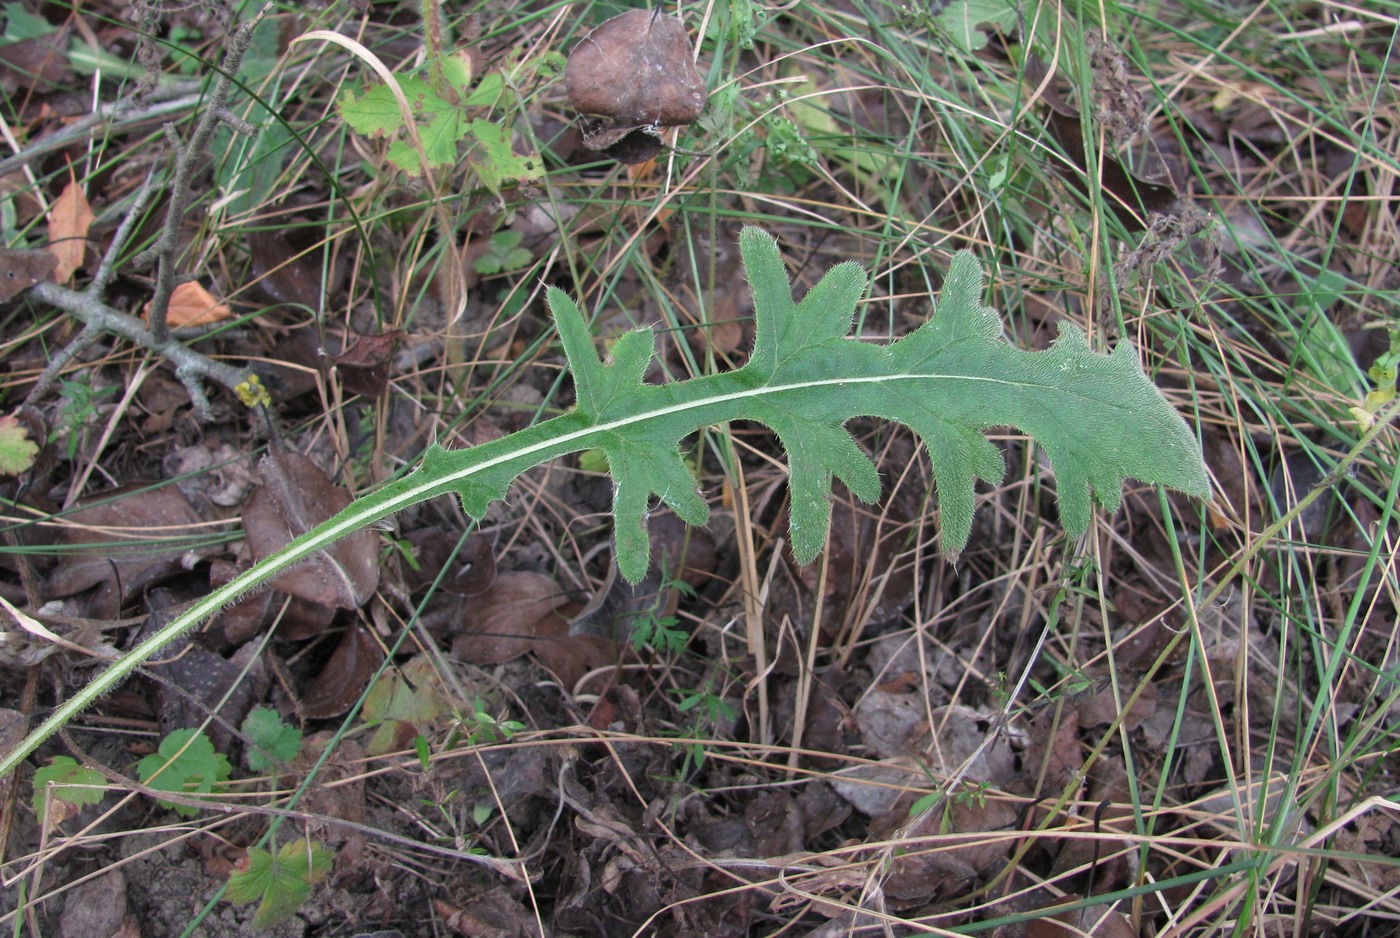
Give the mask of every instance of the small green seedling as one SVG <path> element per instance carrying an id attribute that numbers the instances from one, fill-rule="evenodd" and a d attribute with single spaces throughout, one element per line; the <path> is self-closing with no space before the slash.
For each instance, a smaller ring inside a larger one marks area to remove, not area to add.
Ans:
<path id="1" fill-rule="evenodd" d="M 422 155 L 405 137 L 406 123 L 396 97 L 385 84 L 372 84 L 360 95 L 346 89 L 337 101 L 340 115 L 355 131 L 365 136 L 391 139 L 385 156 L 392 164 L 410 175 L 422 175 L 424 158 L 430 169 L 456 165 L 462 143 L 470 143 L 469 160 L 482 185 L 498 194 L 505 185 L 535 181 L 541 176 L 541 164 L 536 154 L 516 155 L 512 148 L 510 127 L 499 118 L 493 120 L 483 116 L 497 106 L 507 94 L 504 78 L 499 72 L 487 73 L 473 89 L 470 69 L 462 67 L 462 58 L 447 55 L 443 60 L 447 91 L 437 92 L 426 80 L 412 76 L 394 76 L 412 108 L 412 117 L 422 148 Z"/>
<path id="2" fill-rule="evenodd" d="M 630 640 L 634 648 L 639 651 L 646 647 L 650 647 L 662 654 L 678 654 L 683 651 L 689 638 L 688 634 L 682 629 L 676 627 L 679 620 L 674 616 L 658 617 L 651 613 L 640 616 L 632 621 Z"/>
<path id="3" fill-rule="evenodd" d="M 162 740 L 158 752 L 145 756 L 138 764 L 138 776 L 145 785 L 157 790 L 190 795 L 209 794 L 221 789 L 231 775 L 231 765 L 224 755 L 216 752 L 212 743 L 204 734 L 194 729 L 174 730 Z M 183 817 L 192 818 L 198 813 L 195 807 L 158 800 L 160 807 L 174 810 Z"/>
<path id="4" fill-rule="evenodd" d="M 68 461 L 74 459 L 80 442 L 84 437 L 88 425 L 97 415 L 97 405 L 100 400 L 117 392 L 119 386 L 111 385 L 94 390 L 88 380 L 63 380 L 60 384 L 59 395 L 63 400 L 61 426 L 50 434 L 49 443 L 55 442 L 67 432 L 66 453 Z"/>
<path id="5" fill-rule="evenodd" d="M 528 249 L 520 247 L 523 235 L 519 232 L 507 229 L 493 233 L 488 242 L 487 251 L 476 259 L 475 268 L 478 274 L 485 276 L 518 270 L 529 264 L 534 257 Z"/>
<path id="6" fill-rule="evenodd" d="M 473 701 L 473 710 L 461 718 L 460 724 L 471 744 L 491 744 L 504 740 L 508 740 L 526 727 L 519 721 L 497 717 L 488 711 L 486 702 L 478 698 Z"/>
<path id="7" fill-rule="evenodd" d="M 248 741 L 245 753 L 245 760 L 249 769 L 255 772 L 265 772 L 290 762 L 300 753 L 302 745 L 302 735 L 300 730 L 284 723 L 276 711 L 265 706 L 253 710 L 245 719 L 241 728 Z"/>
<path id="8" fill-rule="evenodd" d="M 260 902 L 253 924 L 257 929 L 268 928 L 290 917 L 308 896 L 312 887 L 330 872 L 334 856 L 333 851 L 315 841 L 302 839 L 285 844 L 275 856 L 265 850 L 255 847 L 249 848 L 246 858 L 230 877 L 226 895 L 231 901 L 241 904 Z"/>
<path id="9" fill-rule="evenodd" d="M 95 770 L 84 767 L 68 756 L 56 756 L 45 766 L 35 771 L 33 804 L 36 815 L 43 820 L 48 827 L 52 827 L 76 815 L 83 807 L 97 804 L 103 798 L 105 778 Z"/>

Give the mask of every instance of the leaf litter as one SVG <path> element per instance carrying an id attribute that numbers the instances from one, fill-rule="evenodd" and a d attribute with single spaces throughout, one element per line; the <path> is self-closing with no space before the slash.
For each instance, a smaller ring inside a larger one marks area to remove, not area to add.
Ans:
<path id="1" fill-rule="evenodd" d="M 979 515 L 957 568 L 930 562 L 921 519 L 940 505 L 905 501 L 871 510 L 838 496 L 826 573 L 792 566 L 782 552 L 789 491 L 773 468 L 772 438 L 737 427 L 744 490 L 722 483 L 708 438 L 686 454 L 711 503 L 714 561 L 688 594 L 658 565 L 638 588 L 625 587 L 606 543 L 607 482 L 565 465 L 531 479 L 471 531 L 453 506 L 427 506 L 357 552 L 290 580 L 298 599 L 263 592 L 222 613 L 220 627 L 152 665 L 149 698 L 125 691 L 102 703 L 102 716 L 236 728 L 245 699 L 223 700 L 242 650 L 280 620 L 263 677 L 243 689 L 318 729 L 277 785 L 294 789 L 331 748 L 299 810 L 338 858 L 306 908 L 348 929 L 383 920 L 407 935 L 431 931 L 586 934 L 838 933 L 877 921 L 861 896 L 884 895 L 880 914 L 924 919 L 921 929 L 1031 914 L 998 935 L 1126 934 L 1128 916 L 1105 902 L 1066 912 L 1058 907 L 1202 869 L 1214 854 L 1240 856 L 1239 826 L 1279 810 L 1268 767 L 1239 759 L 1254 779 L 1230 780 L 1216 725 L 1259 746 L 1259 716 L 1280 710 L 1240 665 L 1277 661 L 1281 623 L 1224 600 L 1192 622 L 1176 598 L 1173 559 L 1153 495 L 1099 526 L 1109 604 L 1067 626 L 1050 552 L 1039 553 L 1054 497 L 1014 437 L 998 438 L 1012 470 L 1003 489 L 978 488 Z M 326 277 L 298 237 L 249 235 L 198 275 L 212 292 L 191 305 L 247 312 L 238 288 L 262 301 L 332 311 L 313 326 L 265 309 L 257 326 L 218 339 L 223 354 L 276 358 L 297 379 L 275 389 L 290 446 L 354 474 L 357 490 L 410 462 L 432 438 L 483 441 L 529 421 L 559 372 L 538 304 L 507 308 L 491 295 L 506 276 L 475 289 L 468 322 L 493 336 L 481 361 L 430 357 L 442 327 L 431 289 L 392 312 L 358 293 L 378 251 L 396 253 L 379 284 L 414 290 L 426 279 L 407 262 L 416 191 L 399 191 L 374 245 Z M 249 559 L 238 543 L 178 547 L 166 537 L 228 520 L 249 502 L 257 440 L 228 409 L 219 423 L 196 426 L 178 396 L 143 433 L 120 421 L 108 471 L 117 483 L 196 471 L 202 481 L 148 495 L 93 480 L 70 523 L 114 529 L 85 540 L 44 528 L 14 534 L 32 559 L 0 558 L 9 600 L 47 604 L 48 621 L 159 619 L 161 602 L 199 595 Z M 1182 115 L 1252 194 L 1223 204 L 1231 225 L 1255 234 L 1257 254 L 1286 213 L 1256 218 L 1253 194 L 1304 186 L 1311 172 L 1278 173 L 1277 149 L 1294 143 L 1244 82 L 1181 95 Z M 713 349 L 741 362 L 752 346 L 751 317 L 736 266 L 711 278 L 687 276 L 685 253 L 705 238 L 682 215 L 638 229 L 645 269 L 684 301 L 694 328 L 678 329 L 662 366 L 677 374 Z M 211 836 L 190 848 L 130 833 L 152 820 L 125 815 L 132 861 L 99 879 L 110 900 L 77 886 L 61 915 L 74 935 L 88 900 L 119 922 L 135 908 L 149 928 L 194 917 L 190 902 L 228 877 Z M 566 205 L 553 193 L 519 210 L 549 220 L 531 229 L 534 262 L 573 239 L 581 265 L 530 276 L 584 295 L 616 271 L 630 207 Z M 1202 434 L 1225 499 L 1211 529 L 1223 542 L 1246 517 L 1259 532 L 1270 500 L 1290 495 L 1296 460 L 1255 465 L 1263 429 L 1244 439 L 1207 420 Z M 294 466 L 275 452 L 280 479 L 263 477 L 248 526 L 263 552 L 335 510 L 345 479 Z M 834 65 L 812 85 L 836 123 L 795 112 L 810 136 L 836 129 L 862 143 L 917 126 L 890 89 L 842 90 L 866 73 Z M 1095 86 L 1051 103 L 1040 128 L 1072 157 L 1085 119 L 1109 131 L 1133 103 L 1111 79 L 1144 85 L 1103 50 L 1090 50 Z M 1384 806 L 1335 831 L 1335 871 L 1379 893 L 1393 888 L 1394 815 Z M 417 360 L 369 349 L 369 384 L 336 388 L 375 397 L 374 409 L 327 408 L 319 380 L 342 335 L 389 336 L 397 328 Z M 1325 511 L 1309 515 L 1305 536 L 1340 553 L 1315 580 L 1322 605 L 1345 606 L 1369 545 Z M 505 877 L 488 883 L 463 861 L 384 844 L 335 820 L 498 857 L 524 856 L 549 875 L 526 889 Z M 1100 185 L 1135 214 L 1170 208 L 1178 192 L 1116 148 Z M 785 257 L 809 271 L 873 252 L 868 241 L 844 236 L 839 247 L 774 216 Z M 771 659 L 773 749 L 765 747 L 742 622 L 755 613 L 782 652 Z M 619 651 L 616 624 L 652 610 L 677 617 L 686 652 Z M 1393 670 L 1394 610 L 1372 584 L 1355 657 Z M 616 279 L 625 301 L 589 304 L 632 325 L 664 321 L 667 308 L 630 263 Z M 1133 789 L 1163 776 L 1167 804 L 1142 822 L 1201 838 L 1167 859 L 1139 833 Z M 1384 217 L 1385 176 L 1360 172 L 1338 230 L 1354 237 Z M 60 453 L 56 468 L 0 480 L 27 512 L 53 513 L 40 497 L 76 470 Z M 1046 621 L 1054 621 L 1026 709 L 1003 714 L 1005 696 Z M 709 41 L 696 24 L 661 45 L 681 92 L 696 84 L 684 67 Z M 1224 278 L 1302 296 L 1270 267 L 1226 256 Z M 51 276 L 46 250 L 0 254 L 20 291 Z M 1241 319 L 1230 327 L 1265 344 L 1260 369 L 1293 361 L 1264 324 Z M 620 41 L 625 63 L 668 16 L 637 10 Z M 433 649 L 388 651 L 421 601 Z M 1338 678 L 1340 729 L 1366 703 L 1365 683 L 1349 670 Z M 1291 148 L 1324 161 L 1315 177 L 1344 184 L 1330 141 L 1311 137 Z M 557 129 L 568 91 L 555 87 L 529 117 L 531 132 Z M 514 740 L 473 738 L 475 712 L 527 726 Z M 663 118 L 633 109 L 599 125 L 649 138 Z M 132 773 L 131 751 L 80 732 L 101 763 Z M 591 597 L 607 612 L 585 643 L 565 630 Z M 879 465 L 886 478 L 922 471 L 913 453 L 887 450 Z M 641 173 L 598 190 L 637 204 L 652 183 Z M 830 161 L 841 181 L 881 182 L 857 156 Z M 966 774 L 931 815 L 908 813 L 966 764 Z M 223 848 L 247 852 L 266 826 L 243 817 Z M 42 97 L 25 106 L 33 129 L 60 119 Z M 145 558 L 124 557 L 109 545 L 132 535 L 147 541 Z M 1305 719 L 1285 693 L 1280 726 L 1289 737 Z M 782 751 L 800 711 L 807 722 L 800 755 Z M 1074 314 L 1069 291 L 1027 300 Z M 545 185 L 597 180 L 553 165 Z M 1163 257 L 1191 266 L 1190 245 L 1174 240 Z M 337 722 L 371 689 L 370 716 Z M 758 562 L 746 572 L 737 538 L 750 538 Z M 130 506 L 106 516 L 96 502 L 109 493 Z M 1375 505 L 1348 504 L 1370 526 L 1381 524 Z M 928 286 L 891 276 L 883 285 L 920 294 Z M 41 421 L 28 439 L 55 457 Z M 536 394 L 500 395 L 495 381 L 514 382 Z M 1281 590 L 1274 569 L 1263 570 L 1257 588 Z M 55 878 L 73 870 L 65 856 L 49 855 Z M 345 172 L 365 192 L 387 181 Z M 94 225 L 93 244 L 110 235 L 110 214 Z M 1165 887 L 1152 898 L 1179 902 L 1186 890 Z M 880 837 L 900 852 L 883 868 Z M 732 233 L 709 247 L 735 256 Z M 97 815 L 80 813 L 64 820 L 68 832 Z M 139 310 L 139 277 L 122 279 Z M 478 410 L 477 394 L 512 405 Z M 1122 271 L 1157 277 L 1154 261 Z M 1204 635 L 1192 658 L 1181 634 Z M 31 44 L 53 63 L 53 40 Z M 372 40 L 388 50 L 399 26 Z M 194 446 L 200 457 L 158 458 Z M 35 913 L 58 920 L 58 901 Z M 43 82 L 68 80 L 48 65 Z"/>

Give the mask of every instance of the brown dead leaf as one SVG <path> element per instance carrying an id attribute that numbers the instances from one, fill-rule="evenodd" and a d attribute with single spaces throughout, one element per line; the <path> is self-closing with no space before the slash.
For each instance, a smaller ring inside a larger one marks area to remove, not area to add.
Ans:
<path id="1" fill-rule="evenodd" d="M 1025 938 L 1137 938 L 1138 933 L 1125 915 L 1104 905 L 1099 905 L 1062 912 L 1052 917 L 1030 919 L 1025 925 Z M 1068 895 L 1063 898 L 1067 901 L 1082 901 L 1084 896 Z"/>
<path id="2" fill-rule="evenodd" d="M 433 909 L 450 932 L 472 938 L 521 938 L 538 932 L 531 925 L 534 919 L 532 913 L 510 896 L 506 890 L 496 887 L 474 896 L 459 907 L 437 899 L 432 900 Z"/>
<path id="3" fill-rule="evenodd" d="M 68 283 L 83 263 L 86 250 L 86 238 L 91 225 L 95 218 L 83 188 L 73 179 L 67 184 L 58 198 L 54 200 L 48 213 L 49 229 L 49 250 L 59 260 L 54 275 L 57 283 Z"/>
<path id="4" fill-rule="evenodd" d="M 48 250 L 25 250 L 0 248 L 0 302 L 8 300 L 41 282 L 54 280 L 53 273 L 58 264 L 58 258 Z"/>
<path id="5" fill-rule="evenodd" d="M 453 641 L 452 652 L 457 658 L 481 665 L 500 664 L 531 651 L 537 639 L 545 636 L 549 629 L 545 620 L 552 612 L 567 601 L 567 597 L 552 578 L 543 574 L 519 571 L 499 575 L 485 593 L 467 606 L 465 626 Z"/>
<path id="6" fill-rule="evenodd" d="M 682 21 L 659 10 L 632 9 L 611 18 L 587 34 L 570 53 L 565 70 L 565 87 L 571 106 L 585 117 L 582 126 L 584 145 L 626 163 L 644 163 L 662 150 L 656 128 L 690 124 L 701 114 L 708 99 L 705 85 L 694 64 L 692 45 Z"/>
<path id="7" fill-rule="evenodd" d="M 346 392 L 367 397 L 378 397 L 385 392 L 389 378 L 389 366 L 395 351 L 404 334 L 397 329 L 380 335 L 354 335 L 351 344 L 342 354 L 331 356 Z"/>
<path id="8" fill-rule="evenodd" d="M 320 251 L 314 249 L 315 243 L 301 228 L 288 231 L 259 231 L 251 233 L 248 238 L 251 261 L 252 290 L 270 304 L 284 304 L 316 309 L 322 289 L 323 267 Z M 339 264 L 334 266 L 329 287 L 338 279 Z"/>
<path id="9" fill-rule="evenodd" d="M 1134 175 L 1117 158 L 1104 154 L 1098 162 L 1098 183 L 1108 196 L 1107 202 L 1124 225 L 1131 230 L 1144 230 L 1145 214 L 1179 211 L 1181 207 L 1179 196 L 1172 186 L 1147 181 Z M 1044 62 L 1032 55 L 1026 58 L 1025 76 L 1033 85 L 1042 86 L 1043 99 L 1048 107 L 1046 127 L 1074 166 L 1062 174 L 1075 185 L 1084 188 L 1083 174 L 1088 168 L 1080 111 L 1066 100 Z"/>
<path id="10" fill-rule="evenodd" d="M 404 587 L 411 593 L 420 595 L 435 584 L 437 591 L 475 597 L 487 590 L 496 576 L 495 559 L 490 540 L 478 533 L 466 537 L 459 548 L 455 547 L 460 535 L 451 533 L 436 524 L 403 533 L 401 540 L 409 545 L 417 567 L 404 564 L 402 574 Z M 449 559 L 452 558 L 452 566 L 446 569 Z"/>
<path id="11" fill-rule="evenodd" d="M 173 329 L 210 325 L 228 318 L 232 315 L 231 309 L 225 304 L 219 302 L 199 283 L 190 280 L 174 287 L 167 310 L 167 324 Z M 149 320 L 151 303 L 149 301 L 143 309 L 143 318 Z"/>
<path id="12" fill-rule="evenodd" d="M 908 839 L 909 847 L 893 859 L 885 886 L 886 895 L 900 904 L 918 904 L 934 897 L 962 891 L 1001 865 L 1011 848 L 1011 841 L 999 836 L 983 837 L 980 833 L 1009 830 L 1017 823 L 1017 811 L 1006 801 L 989 799 L 982 803 L 953 799 L 943 811 L 924 812 L 917 822 L 907 828 L 912 796 L 905 796 L 886 814 L 871 820 L 870 835 L 873 839 L 885 839 L 901 832 Z M 928 842 L 914 845 L 921 838 L 931 838 Z"/>
<path id="13" fill-rule="evenodd" d="M 66 516 L 69 523 L 61 539 L 74 550 L 62 553 L 47 582 L 48 597 L 69 597 L 98 585 L 86 614 L 93 618 L 118 618 L 122 605 L 163 579 L 185 571 L 183 561 L 191 547 L 185 543 L 169 544 L 168 538 L 191 534 L 204 520 L 177 487 L 170 485 L 153 488 L 137 483 L 87 500 Z"/>
<path id="14" fill-rule="evenodd" d="M 383 651 L 367 628 L 355 622 L 348 629 L 323 669 L 311 683 L 302 697 L 302 711 L 308 719 L 327 719 L 343 715 L 357 701 L 383 662 Z"/>
<path id="15" fill-rule="evenodd" d="M 274 451 L 260 461 L 258 470 L 264 484 L 255 491 L 243 508 L 244 535 L 257 560 L 275 553 L 291 541 L 349 505 L 352 496 L 343 488 L 335 485 L 310 459 L 295 452 Z M 270 582 L 272 587 L 314 603 L 345 609 L 359 609 L 374 593 L 379 581 L 376 532 L 365 528 L 347 536 Z"/>
<path id="16" fill-rule="evenodd" d="M 618 649 L 615 642 L 601 637 L 572 635 L 569 630 L 569 620 L 561 613 L 566 610 L 556 610 L 542 620 L 539 635 L 532 650 L 542 665 L 559 679 L 560 684 L 571 691 L 575 690 L 585 674 L 618 662 Z"/>
<path id="17" fill-rule="evenodd" d="M 532 652 L 545 668 L 555 674 L 563 685 L 571 690 L 586 673 L 616 662 L 617 650 L 613 641 L 590 635 L 570 635 L 567 613 L 577 609 L 553 579 L 543 574 L 522 571 L 500 574 L 483 594 L 467 601 L 464 615 L 465 625 L 452 642 L 452 652 L 455 657 L 479 665 L 498 664 Z"/>

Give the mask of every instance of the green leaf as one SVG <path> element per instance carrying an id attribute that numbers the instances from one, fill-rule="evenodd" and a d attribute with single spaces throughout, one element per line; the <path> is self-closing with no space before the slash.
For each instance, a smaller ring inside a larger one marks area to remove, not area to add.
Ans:
<path id="1" fill-rule="evenodd" d="M 504 497 L 511 481 L 528 467 L 588 447 L 602 451 L 613 475 L 616 554 L 621 574 L 634 583 L 645 574 L 650 549 L 643 524 L 655 496 L 689 524 L 703 524 L 709 511 L 678 448 L 681 440 L 701 427 L 738 419 L 759 420 L 775 430 L 790 460 L 791 543 L 798 562 L 811 562 L 825 540 L 832 478 L 839 478 L 864 501 L 877 499 L 881 484 L 874 466 L 843 426 L 854 416 L 878 417 L 906 424 L 929 448 L 939 494 L 945 554 L 955 558 L 970 535 L 976 479 L 994 484 L 1004 473 L 1002 457 L 980 431 L 1009 425 L 1028 433 L 1045 449 L 1057 478 L 1062 522 L 1072 537 L 1087 530 L 1094 501 L 1115 511 L 1126 477 L 1162 484 L 1205 498 L 1210 490 L 1195 435 L 1148 380 L 1130 343 L 1122 342 L 1109 356 L 1093 352 L 1079 328 L 1066 324 L 1052 349 L 1031 353 L 1006 344 L 997 312 L 981 303 L 982 269 L 970 252 L 956 254 L 934 316 L 911 334 L 884 347 L 846 337 L 867 278 L 855 263 L 838 264 L 796 304 L 775 241 L 753 227 L 740 236 L 741 255 L 755 296 L 756 345 L 748 364 L 736 371 L 659 386 L 641 383 L 655 347 L 650 329 L 626 333 L 615 342 L 609 362 L 600 361 L 583 314 L 568 295 L 552 287 L 546 294 L 574 378 L 577 402 L 574 411 L 501 439 L 459 453 L 431 447 L 419 473 L 381 489 L 359 513 L 371 519 L 449 490 L 458 494 L 467 513 L 480 520 L 490 502 Z"/>
<path id="2" fill-rule="evenodd" d="M 261 707 L 253 710 L 243 722 L 241 729 L 250 742 L 245 755 L 248 766 L 252 771 L 261 772 L 275 768 L 278 763 L 288 763 L 300 753 L 302 742 L 301 731 L 284 723 L 276 711 L 270 708 Z"/>
<path id="3" fill-rule="evenodd" d="M 986 46 L 988 39 L 986 33 L 978 26 L 991 26 L 1009 34 L 1017 27 L 1019 15 L 1016 5 L 1009 0 L 952 0 L 934 18 L 948 33 L 954 44 L 964 53 L 977 52 Z"/>
<path id="4" fill-rule="evenodd" d="M 981 433 L 989 427 L 1013 426 L 1030 435 L 1045 450 L 1057 479 L 1062 522 L 1072 537 L 1087 530 L 1095 501 L 1111 511 L 1120 505 L 1122 482 L 1131 477 L 1207 498 L 1211 489 L 1196 436 L 1147 378 L 1132 345 L 1124 340 L 1111 354 L 1094 353 L 1080 329 L 1066 324 L 1052 348 L 1028 352 L 1007 344 L 996 312 L 982 303 L 982 270 L 971 253 L 956 254 L 932 318 L 904 338 L 883 347 L 846 337 L 867 277 L 855 263 L 839 264 L 796 304 L 775 241 L 752 227 L 740 237 L 741 256 L 755 297 L 757 343 L 750 361 L 739 370 L 656 386 L 642 383 L 655 346 L 649 328 L 625 334 L 614 343 L 609 361 L 600 360 L 583 313 L 567 294 L 552 288 L 546 295 L 574 380 L 577 406 L 562 415 L 463 451 L 431 446 L 418 470 L 357 501 L 232 580 L 203 596 L 82 689 L 64 699 L 42 725 L 0 758 L 0 776 L 11 770 L 43 741 L 157 652 L 228 604 L 345 536 L 428 499 L 452 492 L 478 521 L 521 473 L 550 460 L 591 448 L 603 452 L 613 478 L 616 555 L 620 573 L 635 583 L 647 570 L 649 547 L 643 524 L 655 496 L 690 524 L 703 524 L 709 512 L 678 446 L 700 428 L 737 420 L 761 420 L 776 431 L 790 458 L 792 545 L 798 561 L 810 562 L 825 540 L 830 480 L 840 478 L 862 499 L 877 498 L 881 484 L 875 468 L 843 426 L 854 417 L 877 417 L 904 423 L 921 437 L 929 451 L 938 491 L 945 556 L 955 557 L 969 540 L 976 480 L 998 481 L 1004 470 L 1000 454 Z"/>
<path id="5" fill-rule="evenodd" d="M 227 757 L 215 751 L 213 745 L 203 733 L 193 729 L 174 730 L 162 740 L 158 752 L 145 756 L 138 764 L 138 774 L 144 784 L 157 790 L 187 794 L 209 794 L 226 781 L 232 772 Z M 172 808 L 183 817 L 193 817 L 198 813 L 195 808 L 164 801 L 157 801 L 162 807 Z"/>
<path id="6" fill-rule="evenodd" d="M 12 2 L 3 5 L 5 24 L 3 38 L 8 41 L 19 41 L 44 37 L 53 34 L 58 29 L 44 18 L 30 12 L 22 3 Z"/>
<path id="7" fill-rule="evenodd" d="M 337 100 L 337 107 L 342 117 L 356 132 L 369 137 L 386 137 L 392 135 L 405 125 L 397 100 L 387 86 L 377 84 L 369 87 L 363 94 L 358 96 L 348 88 L 343 91 Z M 416 97 L 427 93 L 427 84 L 418 79 L 399 76 L 398 81 L 412 108 Z"/>
<path id="8" fill-rule="evenodd" d="M 321 881 L 331 869 L 334 852 L 316 841 L 298 840 L 285 844 L 274 858 L 268 851 L 255 847 L 249 848 L 245 867 L 231 874 L 226 894 L 231 901 L 241 904 L 261 902 L 253 920 L 256 928 L 267 928 L 289 918 L 309 895 L 312 886 Z"/>
<path id="9" fill-rule="evenodd" d="M 495 107 L 505 91 L 505 78 L 499 71 L 485 74 L 478 85 L 463 102 L 464 107 Z"/>
<path id="10" fill-rule="evenodd" d="M 0 474 L 17 475 L 27 471 L 34 463 L 39 451 L 39 446 L 29 438 L 27 428 L 13 415 L 0 416 Z"/>
<path id="11" fill-rule="evenodd" d="M 426 81 L 412 76 L 394 76 L 410 105 L 418 135 L 430 167 L 449 165 L 456 162 L 458 144 L 464 135 L 461 112 L 456 106 L 436 95 Z M 368 137 L 392 137 L 405 128 L 404 119 L 395 97 L 387 85 L 372 85 L 360 97 L 347 90 L 338 99 L 338 108 L 342 117 L 357 132 Z M 396 166 L 414 176 L 422 172 L 420 155 L 408 141 L 394 138 L 388 149 L 386 156 Z"/>
<path id="12" fill-rule="evenodd" d="M 45 766 L 36 770 L 33 781 L 34 789 L 33 804 L 36 814 L 41 818 L 51 815 L 48 808 L 51 801 L 59 801 L 76 808 L 99 803 L 106 792 L 100 787 L 86 787 L 105 785 L 105 779 L 98 771 L 83 767 L 69 756 L 56 756 Z"/>
<path id="13" fill-rule="evenodd" d="M 541 164 L 535 154 L 520 155 L 513 153 L 510 130 L 501 124 L 478 118 L 470 121 L 469 134 L 477 139 L 479 145 L 471 151 L 471 163 L 481 183 L 494 193 L 499 194 L 503 187 L 537 181 L 541 176 Z"/>

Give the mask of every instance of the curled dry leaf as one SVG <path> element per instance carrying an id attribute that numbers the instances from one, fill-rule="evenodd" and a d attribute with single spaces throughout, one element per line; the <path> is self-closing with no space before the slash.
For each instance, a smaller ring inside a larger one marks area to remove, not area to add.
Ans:
<path id="1" fill-rule="evenodd" d="M 272 452 L 259 463 L 258 470 L 264 484 L 255 491 L 243 508 L 244 533 L 255 558 L 264 558 L 349 505 L 352 497 L 344 488 L 335 485 L 309 458 L 293 452 Z M 345 537 L 269 583 L 274 588 L 320 605 L 349 609 L 359 608 L 373 595 L 379 580 L 376 534 L 372 529 L 363 529 Z"/>
<path id="2" fill-rule="evenodd" d="M 452 650 L 455 656 L 475 664 L 484 665 L 499 664 L 529 652 L 545 630 L 544 620 L 568 598 L 550 576 L 529 572 L 512 572 L 499 575 L 486 593 L 467 607 L 465 628 L 454 640 Z"/>
<path id="3" fill-rule="evenodd" d="M 74 181 L 70 181 L 52 204 L 48 214 L 49 230 L 49 251 L 59 260 L 54 274 L 56 282 L 67 283 L 81 266 L 85 255 L 87 234 L 95 218 L 83 189 Z"/>
<path id="4" fill-rule="evenodd" d="M 370 632 L 359 623 L 353 623 L 345 633 L 323 669 L 311 682 L 302 698 L 302 711 L 308 719 L 327 719 L 343 715 L 357 701 L 379 669 L 384 657 L 383 651 Z"/>
<path id="5" fill-rule="evenodd" d="M 378 335 L 354 335 L 350 346 L 340 355 L 331 356 L 346 392 L 367 397 L 379 397 L 386 390 L 389 378 L 389 367 L 394 353 L 404 333 L 398 329 Z"/>
<path id="6" fill-rule="evenodd" d="M 616 650 L 613 642 L 594 636 L 569 635 L 569 621 L 563 614 L 569 598 L 549 576 L 529 572 L 513 572 L 499 575 L 483 595 L 467 603 L 465 629 L 453 640 L 452 653 L 458 658 L 479 665 L 499 664 L 530 652 L 570 690 L 589 671 L 615 662 Z"/>
<path id="7" fill-rule="evenodd" d="M 701 114 L 707 101 L 705 85 L 694 64 L 692 44 L 680 19 L 650 10 L 633 8 L 606 21 L 587 34 L 572 51 L 566 64 L 565 85 L 571 106 L 584 116 L 584 144 L 591 149 L 604 151 L 625 162 L 642 162 L 653 154 L 636 153 L 629 137 L 654 132 L 656 128 L 689 124 Z M 608 149 L 619 145 L 617 154 Z"/>
<path id="8" fill-rule="evenodd" d="M 190 281 L 178 285 L 173 289 L 167 312 L 167 324 L 174 329 L 211 325 L 226 319 L 232 315 L 230 307 L 216 300 L 208 290 L 196 282 Z M 148 302 L 143 309 L 143 318 L 149 319 L 151 302 Z"/>
<path id="9" fill-rule="evenodd" d="M 251 288 L 259 298 L 271 304 L 285 304 L 316 309 L 322 292 L 324 265 L 321 251 L 313 249 L 316 241 L 307 235 L 305 229 L 293 229 L 289 231 L 261 231 L 250 233 L 248 240 L 251 264 Z M 328 286 L 333 289 L 338 280 L 343 265 L 333 264 Z"/>

